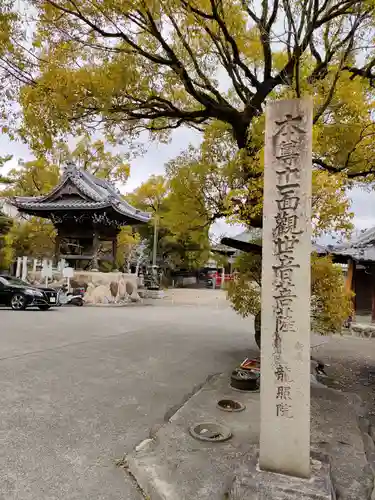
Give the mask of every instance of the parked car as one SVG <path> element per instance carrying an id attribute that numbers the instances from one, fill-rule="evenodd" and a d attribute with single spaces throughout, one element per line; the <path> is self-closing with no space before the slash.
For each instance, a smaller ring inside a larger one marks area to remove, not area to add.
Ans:
<path id="1" fill-rule="evenodd" d="M 6 275 L 0 275 L 0 305 L 10 306 L 14 310 L 23 310 L 29 307 L 38 307 L 39 309 L 44 311 L 50 309 L 50 307 L 57 305 L 57 291 L 51 288 L 35 286 L 15 277 Z"/>

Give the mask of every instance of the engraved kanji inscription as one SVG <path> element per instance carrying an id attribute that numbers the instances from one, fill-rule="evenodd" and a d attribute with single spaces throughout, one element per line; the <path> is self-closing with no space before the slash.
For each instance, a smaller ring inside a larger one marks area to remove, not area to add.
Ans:
<path id="1" fill-rule="evenodd" d="M 288 332 L 295 331 L 295 322 L 293 318 L 289 316 L 287 316 L 277 315 L 276 320 L 276 331 L 280 334 Z"/>
<path id="2" fill-rule="evenodd" d="M 302 116 L 294 116 L 290 114 L 286 114 L 284 119 L 276 122 L 278 128 L 273 137 L 273 146 L 275 157 L 281 160 L 286 160 L 294 157 L 298 157 L 300 153 L 299 149 L 300 147 L 301 138 L 306 132 L 301 126 Z"/>
<path id="3" fill-rule="evenodd" d="M 278 212 L 275 218 L 276 226 L 273 231 L 274 238 L 288 234 L 298 235 L 303 233 L 303 231 L 298 229 L 298 225 L 299 219 L 297 215 L 293 214 L 289 214 L 285 211 L 281 211 L 283 212 Z"/>
<path id="4" fill-rule="evenodd" d="M 276 172 L 278 178 L 277 185 L 278 189 L 287 187 L 292 188 L 299 188 L 300 173 L 299 168 L 295 167 L 288 166 L 278 170 Z"/>
<path id="5" fill-rule="evenodd" d="M 277 388 L 276 399 L 287 400 L 291 400 L 291 387 L 289 386 L 278 386 Z"/>
<path id="6" fill-rule="evenodd" d="M 291 234 L 285 234 L 275 239 L 274 243 L 275 247 L 275 254 L 278 256 L 282 254 L 284 254 L 293 253 L 295 246 L 299 241 L 297 235 Z"/>
<path id="7" fill-rule="evenodd" d="M 290 369 L 286 366 L 281 364 L 277 364 L 275 370 L 275 375 L 277 382 L 286 383 L 287 383 L 291 382 L 290 377 L 290 373 L 289 375 Z"/>
<path id="8" fill-rule="evenodd" d="M 276 416 L 278 417 L 293 418 L 291 405 L 284 403 L 278 403 L 280 404 L 276 404 Z"/>
<path id="9" fill-rule="evenodd" d="M 295 190 L 291 189 L 280 193 L 280 198 L 276 199 L 276 200 L 278 211 L 284 211 L 289 210 L 294 211 L 298 208 L 300 200 L 300 197 L 296 195 L 296 194 Z"/>

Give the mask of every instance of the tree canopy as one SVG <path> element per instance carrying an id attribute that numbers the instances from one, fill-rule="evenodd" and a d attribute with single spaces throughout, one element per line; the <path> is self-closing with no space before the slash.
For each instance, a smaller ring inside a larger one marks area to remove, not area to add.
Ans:
<path id="1" fill-rule="evenodd" d="M 2 116 L 7 119 L 5 130 L 21 135 L 36 150 L 53 147 L 56 139 L 67 134 L 80 135 L 98 131 L 117 144 L 138 137 L 143 130 L 150 131 L 154 139 L 165 140 L 174 128 L 184 125 L 202 130 L 214 123 L 222 124 L 231 137 L 236 148 L 243 152 L 237 161 L 244 184 L 258 185 L 262 180 L 263 114 L 268 99 L 309 95 L 314 96 L 314 163 L 319 170 L 344 176 L 347 183 L 354 179 L 373 178 L 374 128 L 372 117 L 375 56 L 373 40 L 375 0 L 265 0 L 261 2 L 250 0 L 130 0 L 125 3 L 120 0 L 28 0 L 29 14 L 17 10 L 15 1 L 2 2 L 0 21 L 4 31 L 0 40 L 0 69 L 3 73 L 2 86 Z M 257 193 L 254 199 L 247 197 L 248 215 L 253 225 L 261 226 Z M 21 108 L 13 107 L 16 100 Z"/>
<path id="2" fill-rule="evenodd" d="M 35 159 L 28 161 L 20 161 L 18 167 L 10 170 L 7 176 L 7 185 L 1 194 L 8 196 L 20 195 L 25 196 L 38 196 L 49 192 L 58 182 L 62 168 L 67 162 L 72 162 L 84 169 L 89 171 L 96 176 L 114 182 L 125 183 L 129 176 L 130 170 L 126 155 L 114 154 L 107 148 L 101 139 L 93 142 L 86 138 L 82 138 L 71 151 L 65 142 L 58 142 L 47 154 L 39 154 Z"/>
<path id="3" fill-rule="evenodd" d="M 262 216 L 263 202 L 263 184 L 260 176 L 244 182 L 241 167 L 244 160 L 242 153 L 237 151 L 236 146 L 226 125 L 219 122 L 214 122 L 206 128 L 202 144 L 198 147 L 190 147 L 166 166 L 171 189 L 170 199 L 174 202 L 173 208 L 174 216 L 179 222 L 180 227 L 184 225 L 192 230 L 207 228 L 218 219 L 224 218 L 230 223 L 238 223 L 254 227 L 254 221 L 260 221 Z M 347 189 L 349 179 L 343 174 L 333 175 L 326 171 L 317 170 L 313 171 L 313 192 L 312 201 L 314 238 L 326 232 L 340 232 L 346 234 L 352 229 L 352 220 L 353 214 L 350 210 L 350 202 Z M 255 172 L 261 172 L 263 168 L 263 157 L 261 153 L 256 160 L 252 158 L 250 167 Z M 261 143 L 261 128 L 255 138 Z"/>
<path id="4" fill-rule="evenodd" d="M 139 228 L 140 236 L 147 241 L 150 255 L 152 250 L 156 219 L 158 255 L 163 264 L 173 269 L 176 267 L 193 268 L 201 264 L 207 259 L 209 252 L 208 226 L 205 224 L 195 225 L 198 216 L 191 206 L 184 206 L 184 200 L 179 197 L 180 193 L 169 179 L 160 175 L 152 176 L 135 190 L 127 196 L 128 201 L 137 208 L 151 212 L 154 216 L 151 222 L 146 226 Z M 180 216 L 185 213 L 185 218 Z"/>
<path id="5" fill-rule="evenodd" d="M 316 168 L 314 175 L 314 234 L 329 230 L 349 230 L 351 222 L 346 190 L 358 181 L 373 182 L 375 171 L 373 162 L 375 126 L 373 122 L 375 54 L 373 41 L 375 0 L 126 0 L 27 0 L 30 13 L 17 11 L 15 0 L 4 0 L 0 9 L 1 110 L 0 117 L 4 122 L 3 132 L 21 136 L 37 153 L 52 149 L 63 137 L 101 133 L 114 144 L 136 140 L 145 129 L 157 140 L 168 140 L 173 129 L 184 125 L 203 131 L 204 140 L 201 148 L 190 148 L 168 165 L 164 218 L 173 229 L 167 236 L 187 242 L 186 234 L 195 234 L 197 240 L 207 238 L 209 225 L 218 218 L 260 227 L 262 210 L 264 109 L 268 100 L 313 95 L 314 101 L 313 160 Z M 148 192 L 143 187 L 136 195 L 145 200 Z"/>

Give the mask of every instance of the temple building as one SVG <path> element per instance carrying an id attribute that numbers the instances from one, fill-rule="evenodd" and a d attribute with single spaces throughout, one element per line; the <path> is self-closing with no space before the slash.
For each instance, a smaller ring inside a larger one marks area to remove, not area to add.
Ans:
<path id="1" fill-rule="evenodd" d="M 55 259 L 65 258 L 73 268 L 98 270 L 100 261 L 112 262 L 112 268 L 116 268 L 117 250 L 117 237 L 121 227 L 146 224 L 150 221 L 151 215 L 136 209 L 124 200 L 119 192 L 112 183 L 96 177 L 87 171 L 70 164 L 65 167 L 59 183 L 51 192 L 45 195 L 36 197 L 14 197 L 9 200 L 18 210 L 22 214 L 50 219 L 56 228 L 57 234 L 55 242 Z"/>
<path id="2" fill-rule="evenodd" d="M 328 251 L 333 255 L 334 261 L 347 265 L 346 282 L 346 288 L 354 293 L 354 310 L 357 316 L 366 317 L 371 317 L 371 321 L 375 323 L 375 227 L 363 231 L 363 232 L 349 242 L 338 245 L 328 247 Z"/>
<path id="3" fill-rule="evenodd" d="M 375 323 L 375 227 L 363 232 L 357 237 L 348 242 L 337 245 L 322 246 L 315 243 L 312 244 L 312 251 L 322 256 L 331 254 L 333 262 L 342 266 L 345 274 L 345 285 L 346 289 L 354 293 L 353 302 L 354 315 L 370 318 L 373 323 Z M 261 242 L 261 230 L 246 231 L 235 237 L 226 237 L 222 238 L 221 243 L 226 246 L 240 251 L 253 253 L 261 255 L 262 251 Z"/>

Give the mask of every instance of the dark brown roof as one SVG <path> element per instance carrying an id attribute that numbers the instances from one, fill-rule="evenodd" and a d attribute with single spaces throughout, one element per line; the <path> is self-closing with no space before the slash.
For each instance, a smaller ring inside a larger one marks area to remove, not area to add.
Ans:
<path id="1" fill-rule="evenodd" d="M 96 177 L 89 172 L 79 168 L 74 165 L 69 164 L 65 169 L 58 185 L 47 195 L 35 197 L 14 197 L 8 200 L 21 212 L 28 213 L 34 215 L 51 212 L 57 213 L 69 210 L 76 211 L 80 211 L 84 210 L 93 211 L 110 208 L 119 215 L 126 219 L 142 223 L 146 223 L 150 221 L 151 217 L 150 213 L 143 212 L 133 207 L 123 199 L 120 193 L 114 185 L 107 181 Z M 74 196 L 69 194 L 73 188 Z"/>
<path id="2" fill-rule="evenodd" d="M 221 243 L 226 246 L 234 248 L 241 251 L 246 252 L 257 254 L 262 254 L 262 243 L 261 241 L 262 233 L 261 229 L 253 228 L 255 229 L 248 230 L 241 233 L 235 237 L 225 237 L 221 239 Z M 314 243 L 312 245 L 312 251 L 318 253 L 319 255 L 323 255 L 328 253 L 327 249 L 321 245 Z"/>

